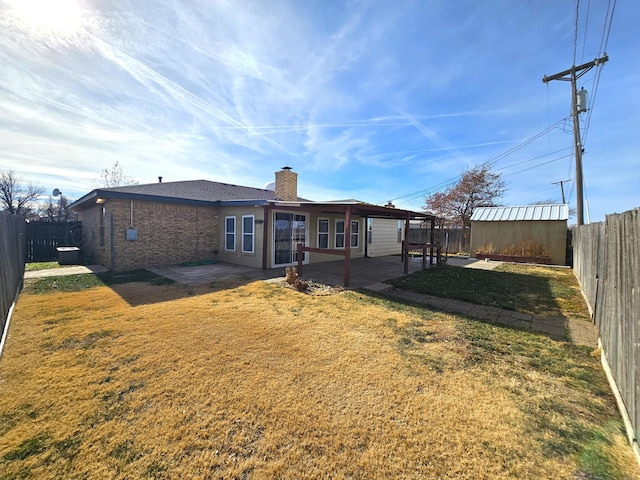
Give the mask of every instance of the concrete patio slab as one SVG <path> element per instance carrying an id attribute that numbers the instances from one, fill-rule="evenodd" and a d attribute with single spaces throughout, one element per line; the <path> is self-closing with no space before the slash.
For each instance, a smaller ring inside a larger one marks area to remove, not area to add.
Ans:
<path id="1" fill-rule="evenodd" d="M 146 269 L 156 274 L 170 279 L 183 284 L 202 284 L 231 279 L 241 279 L 243 278 L 252 280 L 267 279 L 278 277 L 284 277 L 284 269 L 263 270 L 254 268 L 222 263 L 193 266 L 179 266 L 151 267 Z"/>
<path id="2" fill-rule="evenodd" d="M 491 261 L 479 260 L 474 258 L 452 257 L 448 257 L 447 264 L 451 266 L 455 266 L 465 268 L 469 268 L 485 270 L 492 270 L 496 268 L 504 262 L 497 261 Z"/>

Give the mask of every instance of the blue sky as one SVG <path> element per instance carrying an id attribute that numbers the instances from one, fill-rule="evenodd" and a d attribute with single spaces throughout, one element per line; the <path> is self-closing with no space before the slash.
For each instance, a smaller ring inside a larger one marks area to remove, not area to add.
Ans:
<path id="1" fill-rule="evenodd" d="M 640 29 L 640 1 L 617 1 L 609 33 L 607 19 L 614 4 L 603 0 L 580 1 L 576 36 L 576 0 L 395 1 L 161 0 L 0 0 L 0 169 L 12 169 L 23 178 L 39 182 L 48 192 L 56 188 L 73 199 L 89 192 L 102 171 L 119 161 L 126 173 L 142 183 L 198 179 L 261 187 L 274 179 L 273 173 L 287 164 L 299 174 L 299 194 L 314 201 L 353 198 L 381 205 L 392 199 L 397 206 L 420 211 L 425 195 L 443 189 L 466 169 L 491 161 L 495 170 L 502 173 L 508 189 L 501 203 L 515 205 L 561 199 L 560 187 L 552 182 L 574 179 L 569 82 L 542 83 L 542 78 L 572 67 L 593 60 L 606 50 L 610 62 L 585 74 L 577 85 L 588 90 L 590 111 L 582 115 L 585 189 L 590 221 L 640 206 L 640 93 Z M 575 207 L 575 180 L 564 185 L 568 200 Z"/>

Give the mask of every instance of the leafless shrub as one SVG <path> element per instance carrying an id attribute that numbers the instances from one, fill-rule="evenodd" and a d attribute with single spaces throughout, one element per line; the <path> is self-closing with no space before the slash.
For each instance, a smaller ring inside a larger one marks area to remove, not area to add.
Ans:
<path id="1" fill-rule="evenodd" d="M 309 290 L 309 283 L 299 277 L 296 267 L 287 267 L 285 271 L 286 275 L 285 276 L 285 281 L 295 289 L 300 292 L 304 292 Z"/>

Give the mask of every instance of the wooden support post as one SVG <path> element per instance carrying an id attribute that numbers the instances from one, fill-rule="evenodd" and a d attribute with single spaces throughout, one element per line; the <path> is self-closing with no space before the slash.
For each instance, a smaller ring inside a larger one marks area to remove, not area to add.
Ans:
<path id="1" fill-rule="evenodd" d="M 304 255 L 303 250 L 304 245 L 299 243 L 297 245 L 297 272 L 298 276 L 302 276 L 302 268 Z"/>
<path id="2" fill-rule="evenodd" d="M 348 287 L 350 283 L 350 261 L 351 253 L 350 255 L 351 239 L 351 207 L 347 206 L 345 213 L 345 248 L 344 271 L 344 286 Z"/>
<path id="3" fill-rule="evenodd" d="M 404 251 L 404 274 L 407 274 L 409 270 L 409 240 L 410 218 L 407 213 L 405 220 L 405 239 L 403 253 Z"/>
<path id="4" fill-rule="evenodd" d="M 434 262 L 434 253 L 435 231 L 435 219 L 431 219 L 430 244 L 430 265 L 433 266 Z"/>

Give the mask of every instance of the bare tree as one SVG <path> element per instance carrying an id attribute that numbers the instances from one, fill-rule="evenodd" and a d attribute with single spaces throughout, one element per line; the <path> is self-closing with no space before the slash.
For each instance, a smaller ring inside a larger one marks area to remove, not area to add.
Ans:
<path id="1" fill-rule="evenodd" d="M 442 225 L 446 224 L 465 228 L 470 227 L 470 219 L 476 207 L 485 206 L 496 206 L 498 199 L 504 194 L 505 186 L 500 174 L 492 172 L 488 166 L 484 165 L 465 171 L 459 181 L 444 192 L 434 193 L 425 199 L 425 210 L 431 212 L 439 218 Z"/>
<path id="2" fill-rule="evenodd" d="M 139 184 L 137 180 L 130 176 L 125 174 L 123 168 L 117 160 L 112 167 L 103 169 L 100 175 L 100 179 L 92 182 L 93 188 L 107 187 L 115 187 L 125 185 L 134 185 Z"/>
<path id="3" fill-rule="evenodd" d="M 71 214 L 68 207 L 72 202 L 65 196 L 60 194 L 56 203 L 50 195 L 48 200 L 45 204 L 41 206 L 40 211 L 41 216 L 49 218 L 51 221 L 66 222 L 70 220 Z"/>
<path id="4" fill-rule="evenodd" d="M 545 199 L 547 200 L 542 200 L 532 203 L 532 205 L 548 205 L 561 203 L 557 201 L 552 199 Z M 576 213 L 577 212 L 575 207 L 570 207 L 569 210 L 569 217 L 571 218 L 575 217 Z"/>
<path id="5" fill-rule="evenodd" d="M 14 171 L 9 170 L 7 171 L 0 171 L 0 206 L 4 210 L 11 214 L 19 214 L 24 215 L 29 214 L 32 210 L 31 206 L 43 192 L 43 187 L 38 184 L 33 182 L 29 182 L 25 184 L 22 178 L 16 175 Z"/>

